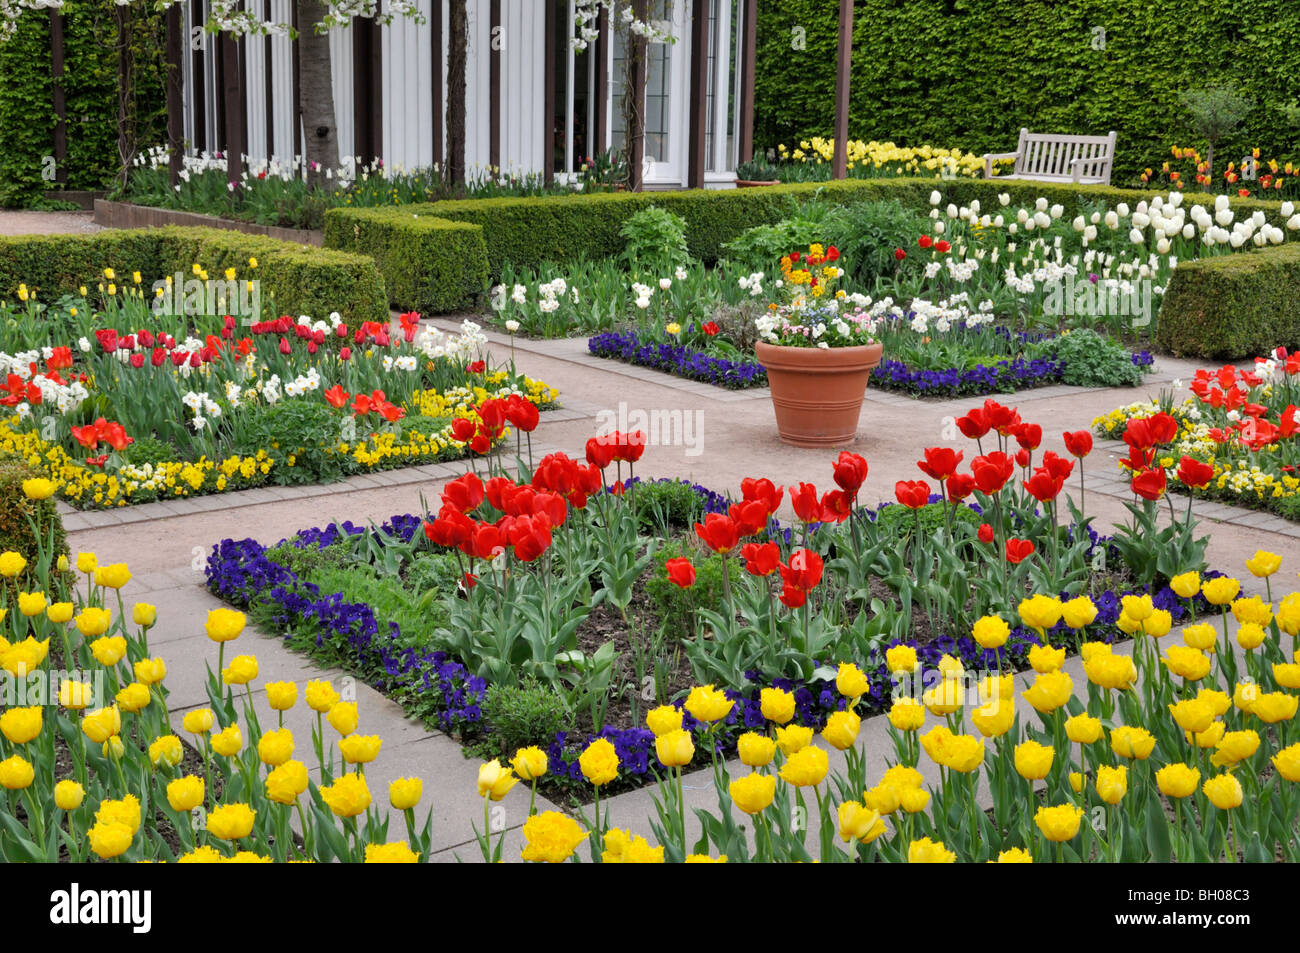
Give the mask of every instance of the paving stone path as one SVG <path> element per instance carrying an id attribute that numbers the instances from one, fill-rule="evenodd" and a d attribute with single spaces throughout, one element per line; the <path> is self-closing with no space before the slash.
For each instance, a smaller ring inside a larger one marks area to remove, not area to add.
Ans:
<path id="1" fill-rule="evenodd" d="M 160 616 L 149 640 L 167 660 L 173 713 L 206 705 L 206 665 L 215 665 L 216 647 L 202 633 L 207 610 L 221 604 L 204 586 L 203 563 L 212 545 L 229 536 L 274 543 L 302 528 L 342 520 L 364 523 L 419 510 L 421 497 L 434 502 L 443 483 L 465 471 L 464 465 L 440 464 L 359 476 L 329 486 L 260 489 L 97 512 L 63 511 L 73 552 L 95 551 L 101 562 L 127 561 L 136 575 L 123 591 L 124 600 L 157 603 Z M 690 441 L 658 446 L 653 433 L 637 475 L 691 479 L 717 490 L 736 493 L 745 476 L 768 476 L 780 486 L 805 481 L 829 487 L 834 452 L 786 447 L 777 439 L 767 390 L 731 391 L 588 355 L 584 338 L 533 342 L 489 332 L 494 359 L 516 359 L 519 369 L 558 388 L 563 409 L 545 412 L 534 438 L 535 457 L 558 448 L 576 456 L 601 424 L 617 425 L 638 411 L 691 415 Z M 425 780 L 424 806 L 433 809 L 437 859 L 479 859 L 471 824 L 482 824 L 482 804 L 474 790 L 478 762 L 465 759 L 456 741 L 407 719 L 397 705 L 363 684 L 355 684 L 361 731 L 384 738 L 382 754 L 366 771 L 377 804 L 385 804 L 388 781 L 416 774 Z M 892 500 L 895 481 L 920 478 L 915 463 L 924 447 L 952 440 L 951 421 L 979 403 L 977 398 L 927 402 L 869 388 L 854 449 L 871 464 L 863 504 Z M 1264 591 L 1244 570 L 1244 561 L 1260 548 L 1283 554 L 1285 571 L 1273 579 L 1274 598 L 1299 587 L 1295 574 L 1300 525 L 1250 509 L 1197 501 L 1193 510 L 1211 536 L 1209 565 L 1240 576 L 1247 593 Z M 1134 389 L 1091 389 L 1055 386 L 998 397 L 1044 428 L 1044 448 L 1064 453 L 1061 432 L 1088 428 L 1095 416 L 1189 380 L 1197 365 L 1162 356 L 1142 387 Z M 1128 517 L 1123 504 L 1132 497 L 1115 467 L 1124 445 L 1100 440 L 1086 462 L 1086 510 L 1100 533 Z M 261 667 L 258 682 L 347 677 L 340 671 L 325 671 L 275 638 L 249 630 L 236 644 L 238 651 L 257 655 Z M 608 799 L 611 823 L 651 836 L 652 789 L 642 789 Z M 882 772 L 892 751 L 883 717 L 864 720 L 859 745 L 867 752 L 869 777 Z M 527 801 L 512 793 L 498 816 L 506 829 L 505 859 L 518 859 Z M 717 807 L 707 771 L 686 780 L 688 806 Z M 311 737 L 306 708 L 300 704 L 285 721 L 305 743 Z M 252 691 L 263 725 L 275 719 L 259 688 Z M 1076 660 L 1070 661 L 1077 686 L 1085 685 Z M 1079 503 L 1078 481 L 1071 480 L 1066 491 Z M 14 227 L 0 214 L 0 235 Z M 969 442 L 957 436 L 957 446 L 970 456 Z M 451 330 L 460 319 L 435 322 Z"/>

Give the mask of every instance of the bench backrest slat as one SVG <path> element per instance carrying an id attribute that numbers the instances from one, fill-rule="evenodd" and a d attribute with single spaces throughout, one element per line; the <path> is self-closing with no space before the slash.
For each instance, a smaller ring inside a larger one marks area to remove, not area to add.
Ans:
<path id="1" fill-rule="evenodd" d="M 1108 179 L 1113 156 L 1115 134 L 1096 136 L 1032 133 L 1022 127 L 1018 149 L 1020 154 L 1016 162 L 1014 174 L 1071 177 L 1074 173 L 1074 162 L 1080 159 L 1079 172 L 1082 177 Z"/>

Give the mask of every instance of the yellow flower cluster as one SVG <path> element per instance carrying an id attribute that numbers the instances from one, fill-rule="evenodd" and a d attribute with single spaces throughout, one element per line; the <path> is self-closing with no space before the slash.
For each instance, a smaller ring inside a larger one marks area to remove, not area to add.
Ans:
<path id="1" fill-rule="evenodd" d="M 278 447 L 260 450 L 249 456 L 233 455 L 222 460 L 164 461 L 154 464 L 124 465 L 115 473 L 107 473 L 76 460 L 58 444 L 43 440 L 37 431 L 19 430 L 17 418 L 0 419 L 0 456 L 18 457 L 53 481 L 62 497 L 83 508 L 107 508 L 160 499 L 181 499 L 203 492 L 245 489 L 265 484 L 277 466 L 295 466 L 295 455 L 278 453 Z M 394 433 L 376 433 L 357 443 L 340 443 L 334 451 L 348 456 L 362 469 L 369 470 L 433 461 L 444 455 L 459 455 L 462 445 L 451 438 L 449 425 L 428 436 L 413 427 L 404 427 L 400 438 Z M 412 397 L 412 408 L 420 417 L 447 418 L 462 416 L 478 420 L 473 407 L 485 400 L 517 392 L 542 408 L 556 403 L 559 391 L 542 381 L 526 378 L 524 389 L 497 386 L 507 378 L 505 371 L 486 375 L 485 386 L 457 387 L 444 392 L 419 391 Z"/>
<path id="2" fill-rule="evenodd" d="M 922 175 L 929 172 L 938 177 L 948 168 L 957 176 L 976 177 L 982 175 L 983 161 L 981 156 L 956 149 L 941 148 L 924 145 L 917 147 L 901 147 L 892 142 L 849 140 L 847 147 L 848 169 L 862 167 L 889 172 L 899 175 Z M 779 160 L 808 164 L 830 163 L 834 160 L 835 143 L 833 139 L 815 137 L 800 141 L 792 150 L 782 143 L 777 148 Z"/>

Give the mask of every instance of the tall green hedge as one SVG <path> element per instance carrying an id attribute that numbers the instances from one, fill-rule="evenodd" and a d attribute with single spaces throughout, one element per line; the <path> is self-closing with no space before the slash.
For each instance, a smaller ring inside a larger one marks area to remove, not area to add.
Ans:
<path id="1" fill-rule="evenodd" d="M 49 9 L 24 9 L 16 22 L 16 34 L 0 47 L 0 207 L 39 206 L 46 191 L 103 189 L 109 186 L 119 169 L 116 28 L 114 0 L 63 0 L 62 7 L 67 155 L 62 168 L 66 180 L 62 183 L 42 177 L 54 152 L 55 117 L 53 99 L 51 25 Z M 165 76 L 163 15 L 147 4 L 130 4 L 129 41 L 134 69 L 133 95 L 129 106 L 136 143 L 146 147 L 165 140 Z"/>
<path id="2" fill-rule="evenodd" d="M 1209 359 L 1241 359 L 1264 355 L 1277 346 L 1300 348 L 1300 315 L 1295 306 L 1300 297 L 1300 245 L 1293 244 L 1180 263 L 1170 281 L 1163 299 L 1156 334 L 1156 345 L 1176 355 Z"/>
<path id="3" fill-rule="evenodd" d="M 1143 167 L 1159 165 L 1173 144 L 1203 148 L 1179 103 L 1179 94 L 1190 88 L 1232 80 L 1257 101 L 1241 132 L 1217 147 L 1226 162 L 1257 145 L 1266 157 L 1298 158 L 1300 131 L 1286 124 L 1282 108 L 1300 98 L 1300 5 L 1291 0 L 1197 0 L 1182 5 L 1119 0 L 855 0 L 850 127 L 851 137 L 963 148 L 978 153 L 1013 150 L 1019 128 L 1081 134 L 1119 133 L 1114 182 L 1132 182 Z M 832 132 L 833 124 L 838 0 L 764 0 L 759 6 L 755 117 L 755 145 L 768 146 Z"/>
<path id="4" fill-rule="evenodd" d="M 278 313 L 305 314 L 320 318 L 335 310 L 351 321 L 387 321 L 388 313 L 383 280 L 373 261 L 367 257 L 218 229 L 166 227 L 157 229 L 109 230 L 83 235 L 55 235 L 0 237 L 0 296 L 10 300 L 21 282 L 41 300 L 51 301 L 83 284 L 96 284 L 103 269 L 110 266 L 123 276 L 139 270 L 148 283 L 179 271 L 189 278 L 193 264 L 198 263 L 215 276 L 234 266 L 242 277 L 249 276 L 248 258 L 258 258 L 257 276 L 265 305 Z"/>
<path id="5" fill-rule="evenodd" d="M 340 215 L 336 209 L 326 213 L 323 238 L 328 247 L 363 253 L 373 258 L 383 278 L 392 308 L 425 313 L 446 313 L 469 307 L 487 290 L 489 268 L 483 228 L 470 222 L 455 222 L 406 207 L 351 209 Z"/>

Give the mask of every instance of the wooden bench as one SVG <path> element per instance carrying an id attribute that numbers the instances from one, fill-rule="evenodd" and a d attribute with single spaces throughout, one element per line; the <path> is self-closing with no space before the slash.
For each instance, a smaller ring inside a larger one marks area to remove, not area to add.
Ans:
<path id="1" fill-rule="evenodd" d="M 984 179 L 1018 179 L 1081 184 L 1110 184 L 1116 137 L 1114 130 L 1106 136 L 1088 136 L 1032 133 L 1026 128 L 1021 128 L 1016 152 L 984 155 Z M 995 176 L 992 169 L 996 160 L 1015 159 L 1014 171 L 1009 175 Z"/>

